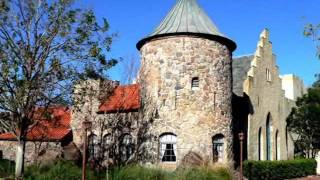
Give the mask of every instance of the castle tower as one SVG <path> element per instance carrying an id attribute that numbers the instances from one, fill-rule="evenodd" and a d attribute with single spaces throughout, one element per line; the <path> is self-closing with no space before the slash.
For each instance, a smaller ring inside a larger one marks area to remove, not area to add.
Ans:
<path id="1" fill-rule="evenodd" d="M 232 141 L 231 123 L 232 117 L 231 107 L 232 89 L 232 77 L 231 66 L 232 52 L 236 49 L 236 44 L 221 33 L 210 19 L 194 0 L 178 0 L 175 6 L 154 32 L 136 44 L 141 53 L 141 68 L 139 74 L 139 80 L 141 87 L 143 106 L 146 115 L 154 114 L 154 118 L 148 131 L 152 137 L 147 145 L 148 151 L 153 156 L 152 162 L 175 167 L 183 162 L 188 161 L 188 157 L 199 154 L 198 158 L 213 162 L 217 161 L 226 164 L 232 161 L 231 149 Z"/>

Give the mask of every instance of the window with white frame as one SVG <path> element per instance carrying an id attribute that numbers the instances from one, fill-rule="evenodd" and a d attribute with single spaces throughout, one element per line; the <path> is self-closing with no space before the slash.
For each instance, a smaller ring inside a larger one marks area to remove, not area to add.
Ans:
<path id="1" fill-rule="evenodd" d="M 125 134 L 123 137 L 121 144 L 121 148 L 120 148 L 122 156 L 122 159 L 125 161 L 129 159 L 133 153 L 134 151 L 134 146 L 133 137 L 129 134 Z"/>
<path id="2" fill-rule="evenodd" d="M 213 161 L 216 162 L 223 162 L 224 158 L 224 136 L 222 134 L 218 134 L 213 137 Z"/>
<path id="3" fill-rule="evenodd" d="M 199 77 L 193 77 L 191 83 L 191 89 L 194 90 L 198 90 L 199 89 L 199 85 L 200 81 L 199 82 Z"/>
<path id="4" fill-rule="evenodd" d="M 177 136 L 172 133 L 165 133 L 160 136 L 160 158 L 162 162 L 176 162 L 177 150 Z"/>

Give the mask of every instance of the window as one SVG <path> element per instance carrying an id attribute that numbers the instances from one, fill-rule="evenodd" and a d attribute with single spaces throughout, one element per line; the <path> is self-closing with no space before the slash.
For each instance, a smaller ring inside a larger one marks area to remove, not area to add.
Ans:
<path id="1" fill-rule="evenodd" d="M 286 151 L 289 152 L 288 149 L 288 132 L 289 134 L 288 130 L 288 126 L 287 124 L 285 131 L 285 135 L 286 147 Z"/>
<path id="2" fill-rule="evenodd" d="M 199 78 L 197 77 L 193 77 L 195 78 L 192 78 L 191 86 L 192 90 L 198 90 L 199 88 Z"/>
<path id="3" fill-rule="evenodd" d="M 216 162 L 223 162 L 224 158 L 224 136 L 222 134 L 218 134 L 213 137 L 213 161 Z"/>
<path id="4" fill-rule="evenodd" d="M 112 150 L 112 145 L 113 141 L 112 136 L 111 134 L 108 134 L 104 135 L 103 139 L 103 143 L 104 153 L 103 153 L 105 158 L 112 158 L 112 154 L 114 154 L 110 151 Z"/>
<path id="5" fill-rule="evenodd" d="M 171 133 L 166 133 L 160 136 L 160 158 L 162 162 L 176 162 L 177 148 L 177 136 Z"/>
<path id="6" fill-rule="evenodd" d="M 121 148 L 120 148 L 122 156 L 122 160 L 126 161 L 127 160 L 130 158 L 134 151 L 134 145 L 132 136 L 129 134 L 125 134 L 123 137 L 121 144 Z"/>
<path id="7" fill-rule="evenodd" d="M 260 126 L 258 133 L 258 160 L 262 160 L 262 129 Z"/>
<path id="8" fill-rule="evenodd" d="M 271 82 L 271 73 L 269 69 L 266 69 L 266 78 L 268 82 Z"/>
<path id="9" fill-rule="evenodd" d="M 266 160 L 273 160 L 271 159 L 271 155 L 272 151 L 271 153 L 272 148 L 271 143 L 271 131 L 272 131 L 271 127 L 272 129 L 271 124 L 271 116 L 269 112 L 267 119 L 266 126 L 266 148 L 267 152 L 266 150 L 267 155 L 266 153 L 267 157 Z"/>
<path id="10" fill-rule="evenodd" d="M 104 142 L 104 146 L 108 147 L 112 145 L 113 141 L 112 139 L 112 135 L 110 134 L 106 134 L 103 138 Z"/>
<path id="11" fill-rule="evenodd" d="M 276 160 L 280 160 L 280 147 L 279 140 L 280 142 L 279 135 L 279 131 L 278 130 L 276 131 L 275 140 L 276 152 L 276 157 L 275 155 L 276 159 Z"/>
<path id="12" fill-rule="evenodd" d="M 89 154 L 89 158 L 94 158 L 92 159 L 98 158 L 99 154 L 99 145 L 97 136 L 95 134 L 91 134 L 88 139 L 88 146 Z"/>

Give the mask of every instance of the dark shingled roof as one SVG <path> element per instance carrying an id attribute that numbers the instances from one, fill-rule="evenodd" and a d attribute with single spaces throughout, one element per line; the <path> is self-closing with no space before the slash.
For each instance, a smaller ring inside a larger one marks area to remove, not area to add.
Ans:
<path id="1" fill-rule="evenodd" d="M 247 72 L 249 71 L 251 64 L 252 59 L 253 61 L 254 55 L 250 55 L 248 56 L 244 56 L 236 58 L 233 59 L 233 65 L 232 63 L 233 73 L 233 91 L 236 95 L 241 96 L 243 96 L 243 83 L 245 80 L 247 76 Z"/>
<path id="2" fill-rule="evenodd" d="M 217 41 L 225 45 L 233 52 L 236 48 L 236 44 L 231 40 L 221 33 L 205 12 L 201 9 L 196 0 L 177 0 L 177 3 L 161 23 L 155 30 L 155 31 L 145 38 L 138 42 L 137 46 L 138 50 L 147 42 L 155 38 L 167 36 L 178 35 L 193 35 L 210 39 Z"/>

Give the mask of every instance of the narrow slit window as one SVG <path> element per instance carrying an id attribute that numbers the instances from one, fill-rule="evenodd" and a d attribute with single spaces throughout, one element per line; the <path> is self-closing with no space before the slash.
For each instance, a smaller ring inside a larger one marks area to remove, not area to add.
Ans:
<path id="1" fill-rule="evenodd" d="M 271 82 L 271 73 L 269 69 L 266 69 L 266 78 L 268 82 Z"/>
<path id="2" fill-rule="evenodd" d="M 199 78 L 198 77 L 194 77 L 193 79 L 192 77 L 192 81 L 191 86 L 192 90 L 196 90 L 199 89 Z"/>

